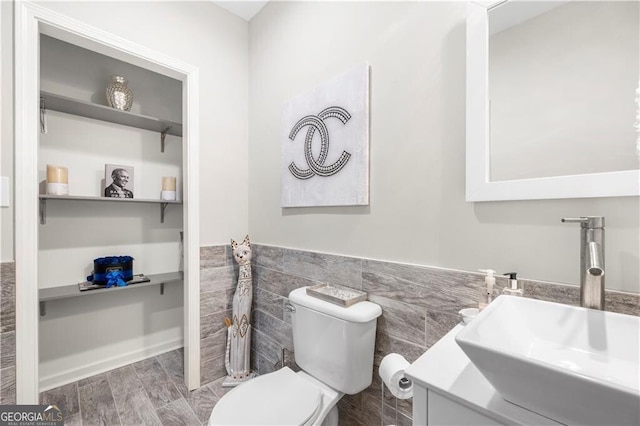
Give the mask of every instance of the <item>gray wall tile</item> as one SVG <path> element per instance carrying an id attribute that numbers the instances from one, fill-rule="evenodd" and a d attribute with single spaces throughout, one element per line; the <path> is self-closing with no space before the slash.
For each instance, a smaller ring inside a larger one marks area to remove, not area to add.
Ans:
<path id="1" fill-rule="evenodd" d="M 284 261 L 284 272 L 306 278 L 310 280 L 359 289 L 361 288 L 362 276 L 362 260 L 357 258 L 288 249 L 283 249 Z"/>
<path id="2" fill-rule="evenodd" d="M 292 330 L 291 325 L 268 314 L 261 311 L 256 311 L 253 316 L 254 320 L 254 328 L 270 337 L 279 345 L 288 349 L 293 350 Z"/>
<path id="3" fill-rule="evenodd" d="M 225 358 L 223 354 L 222 356 L 218 357 L 205 359 L 201 359 L 201 386 L 209 383 L 224 377 L 227 375 L 225 364 Z"/>
<path id="4" fill-rule="evenodd" d="M 425 345 L 426 335 L 426 328 L 425 324 L 426 316 L 426 312 L 425 308 L 407 303 L 401 302 L 397 300 L 371 294 L 368 300 L 381 306 L 383 311 L 382 316 L 378 318 L 377 325 L 377 329 L 381 332 L 421 345 Z"/>
<path id="5" fill-rule="evenodd" d="M 15 339 L 15 330 L 10 332 L 6 332 L 0 333 L 0 369 L 4 369 L 10 367 L 15 367 L 16 360 Z"/>
<path id="6" fill-rule="evenodd" d="M 215 246 L 201 247 L 200 253 L 201 257 L 200 290 L 200 324 L 201 378 L 206 383 L 227 374 L 224 370 L 224 353 L 226 342 L 226 327 L 224 323 L 225 316 L 231 318 L 232 301 L 237 283 L 238 269 L 232 257 L 232 251 L 229 244 Z M 186 391 L 182 382 L 176 384 L 182 395 Z M 222 358 L 222 370 L 220 366 L 220 355 Z M 178 380 L 173 376 L 172 380 Z"/>
<path id="7" fill-rule="evenodd" d="M 280 361 L 281 355 L 281 346 L 266 334 L 257 329 L 252 329 L 252 341 L 251 345 L 253 350 L 264 358 L 266 362 L 273 364 L 278 361 Z"/>
<path id="8" fill-rule="evenodd" d="M 233 266 L 224 266 L 217 268 L 211 268 L 202 270 L 200 274 L 200 292 L 202 293 L 231 288 L 235 288 L 237 284 L 237 273 Z"/>
<path id="9" fill-rule="evenodd" d="M 299 276 L 259 267 L 255 268 L 254 285 L 258 288 L 265 290 L 282 297 L 287 298 L 290 292 L 298 288 L 306 286 L 313 286 L 319 284 L 319 281 L 315 281 Z"/>
<path id="10" fill-rule="evenodd" d="M 203 315 L 201 311 L 200 321 L 201 325 L 200 332 L 200 336 L 202 340 L 210 336 L 218 333 L 222 331 L 226 331 L 227 328 L 223 319 L 227 318 L 231 319 L 232 315 L 232 310 L 228 310 L 226 311 L 218 312 L 211 314 Z M 201 340 L 201 352 L 205 349 L 203 345 L 208 343 Z"/>
<path id="11" fill-rule="evenodd" d="M 350 395 L 345 395 L 337 404 L 339 412 L 339 426 L 363 426 L 362 419 L 363 421 L 362 404 L 362 392 L 357 395 L 359 401 L 354 404 L 354 400 L 347 397 L 354 397 Z M 371 425 L 377 425 L 381 423 L 371 423 Z"/>
<path id="12" fill-rule="evenodd" d="M 284 303 L 287 299 L 271 292 L 254 287 L 253 310 L 261 310 L 279 319 L 283 320 Z"/>
<path id="13" fill-rule="evenodd" d="M 15 331 L 15 262 L 4 262 L 0 264 L 0 332 L 6 332 Z"/>
<path id="14" fill-rule="evenodd" d="M 200 270 L 219 267 L 230 265 L 227 261 L 227 251 L 226 246 L 219 245 L 221 246 L 206 246 L 200 248 Z"/>
<path id="15" fill-rule="evenodd" d="M 580 287 L 564 285 L 555 285 L 527 280 L 519 280 L 523 288 L 525 297 L 542 300 L 577 306 L 580 306 Z"/>
<path id="16" fill-rule="evenodd" d="M 227 334 L 227 328 L 220 330 L 205 338 L 201 340 L 201 358 L 206 359 L 216 358 L 224 355 L 226 350 Z"/>
<path id="17" fill-rule="evenodd" d="M 636 316 L 640 316 L 640 295 L 636 294 L 627 293 L 611 291 L 607 291 L 605 294 L 605 309 L 615 312 Z"/>
<path id="18" fill-rule="evenodd" d="M 483 279 L 480 274 L 462 273 L 451 271 L 385 262 L 365 260 L 363 267 L 363 285 L 362 289 L 368 293 L 399 300 L 406 303 L 420 306 L 432 311 L 439 311 L 454 314 L 464 307 L 477 306 L 478 292 Z"/>
<path id="19" fill-rule="evenodd" d="M 0 405 L 7 405 L 16 403 L 16 382 L 15 367 L 9 367 L 0 371 Z"/>
<path id="20" fill-rule="evenodd" d="M 268 246 L 256 244 L 252 244 L 252 265 L 259 267 L 263 267 L 278 271 L 283 271 L 284 265 L 284 253 L 282 248 L 278 247 Z"/>
<path id="21" fill-rule="evenodd" d="M 439 340 L 460 322 L 460 318 L 458 315 L 454 315 L 438 312 L 427 312 L 426 326 L 427 330 L 427 336 L 426 345 L 428 349 Z"/>
<path id="22" fill-rule="evenodd" d="M 232 302 L 235 288 L 229 288 L 225 289 L 217 290 L 209 292 L 200 292 L 200 315 L 202 316 L 228 310 L 232 308 Z"/>

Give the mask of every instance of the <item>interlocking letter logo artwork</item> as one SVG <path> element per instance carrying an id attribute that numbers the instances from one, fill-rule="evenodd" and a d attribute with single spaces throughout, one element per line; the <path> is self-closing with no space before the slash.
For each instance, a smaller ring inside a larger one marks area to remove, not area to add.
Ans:
<path id="1" fill-rule="evenodd" d="M 343 151 L 339 159 L 335 162 L 327 166 L 324 165 L 328 154 L 329 146 L 329 133 L 324 121 L 328 118 L 338 118 L 344 125 L 352 117 L 344 108 L 333 106 L 322 111 L 316 116 L 312 115 L 306 116 L 299 120 L 294 126 L 289 135 L 289 139 L 293 141 L 300 130 L 305 127 L 309 127 L 305 139 L 304 151 L 308 169 L 301 169 L 293 162 L 287 167 L 296 178 L 303 180 L 308 179 L 316 175 L 325 177 L 333 175 L 339 172 L 347 163 L 352 154 Z M 316 130 L 319 134 L 321 143 L 320 152 L 317 159 L 313 157 L 312 150 L 312 143 Z"/>

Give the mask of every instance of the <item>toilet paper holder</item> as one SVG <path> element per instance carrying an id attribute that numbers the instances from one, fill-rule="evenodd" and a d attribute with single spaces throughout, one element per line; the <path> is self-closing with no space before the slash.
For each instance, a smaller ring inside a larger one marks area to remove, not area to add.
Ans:
<path id="1" fill-rule="evenodd" d="M 413 382 L 404 375 L 404 371 L 409 365 L 408 361 L 403 356 L 393 353 L 385 356 L 382 361 L 379 368 L 379 373 L 381 380 L 381 425 L 384 425 L 385 419 L 385 386 L 395 399 L 395 424 L 397 424 L 398 418 L 398 399 L 407 399 L 412 397 L 413 391 Z"/>
<path id="2" fill-rule="evenodd" d="M 412 383 L 411 380 L 405 377 L 402 377 L 399 381 L 399 387 L 403 389 L 407 389 L 411 387 Z"/>
<path id="3" fill-rule="evenodd" d="M 384 407 L 385 405 L 384 390 L 386 386 L 383 381 L 381 384 L 381 411 L 380 415 L 381 419 L 381 426 L 385 426 L 385 422 Z M 406 377 L 402 377 L 398 382 L 399 387 L 404 390 L 409 389 L 412 385 L 412 381 Z M 395 405 L 394 409 L 395 413 L 395 417 L 394 426 L 398 424 L 398 400 L 401 398 L 396 397 L 392 394 L 391 394 L 395 401 Z"/>

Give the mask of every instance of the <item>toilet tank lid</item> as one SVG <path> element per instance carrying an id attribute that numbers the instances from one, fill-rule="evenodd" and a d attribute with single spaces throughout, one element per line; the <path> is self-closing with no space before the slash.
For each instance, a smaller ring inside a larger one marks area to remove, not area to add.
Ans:
<path id="1" fill-rule="evenodd" d="M 359 323 L 368 322 L 377 318 L 382 314 L 382 310 L 380 306 L 369 301 L 364 301 L 356 303 L 348 307 L 342 307 L 311 296 L 307 295 L 306 290 L 307 287 L 302 287 L 292 291 L 289 295 L 289 299 L 291 303 L 303 306 L 312 310 L 320 312 L 346 321 Z"/>

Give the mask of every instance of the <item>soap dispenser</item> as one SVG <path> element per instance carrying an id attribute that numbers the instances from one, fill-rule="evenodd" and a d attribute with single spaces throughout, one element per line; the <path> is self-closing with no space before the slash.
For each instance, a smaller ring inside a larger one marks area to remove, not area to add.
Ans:
<path id="1" fill-rule="evenodd" d="M 489 269 L 481 269 L 478 271 L 486 273 L 484 280 L 485 286 L 480 288 L 480 294 L 478 307 L 480 311 L 484 309 L 493 299 L 493 288 L 495 284 L 495 279 L 494 275 L 496 271 Z"/>
<path id="2" fill-rule="evenodd" d="M 517 279 L 517 272 L 510 272 L 502 274 L 509 277 L 509 285 L 505 287 L 502 292 L 503 294 L 515 296 L 523 296 L 523 289 L 519 287 Z"/>

